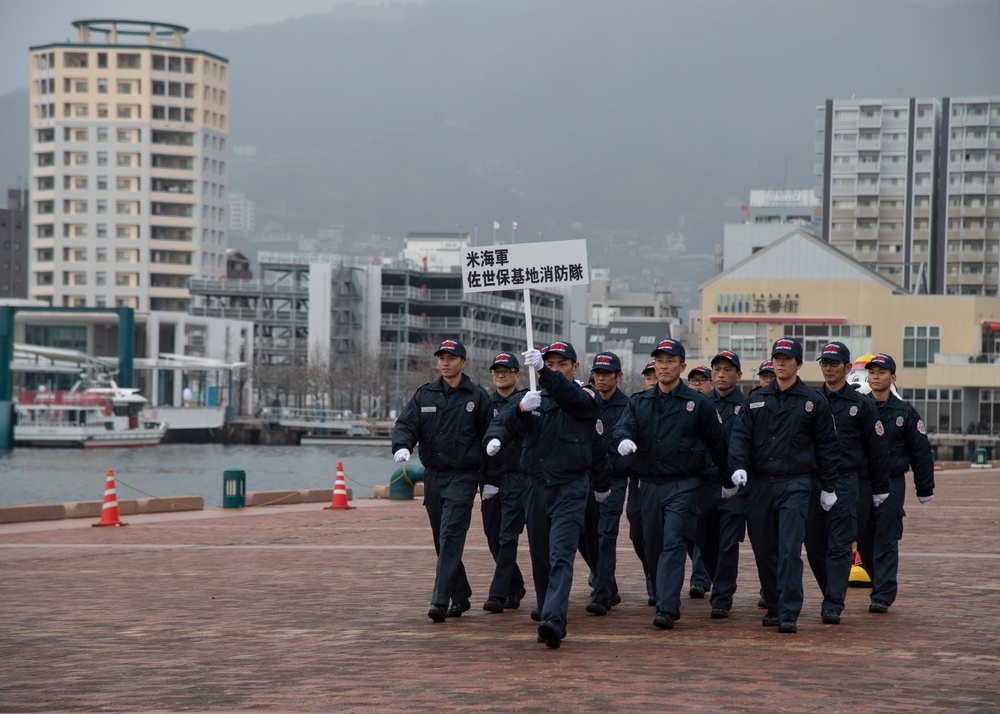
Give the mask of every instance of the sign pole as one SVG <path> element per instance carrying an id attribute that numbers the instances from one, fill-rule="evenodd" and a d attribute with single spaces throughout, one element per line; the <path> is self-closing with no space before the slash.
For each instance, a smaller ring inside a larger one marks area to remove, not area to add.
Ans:
<path id="1" fill-rule="evenodd" d="M 530 350 L 534 348 L 533 341 L 533 328 L 530 301 L 530 288 L 525 287 L 523 290 L 524 298 L 525 321 L 527 345 L 527 349 Z M 529 368 L 529 383 L 531 392 L 536 390 L 536 372 L 534 368 Z"/>

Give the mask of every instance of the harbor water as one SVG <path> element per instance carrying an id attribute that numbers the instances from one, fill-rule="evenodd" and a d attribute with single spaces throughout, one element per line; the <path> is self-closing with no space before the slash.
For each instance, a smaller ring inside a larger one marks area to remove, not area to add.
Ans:
<path id="1" fill-rule="evenodd" d="M 69 449 L 17 448 L 0 455 L 0 505 L 17 505 L 31 502 L 54 503 L 103 500 L 106 471 L 114 468 L 118 499 L 146 497 L 203 496 L 205 508 L 222 506 L 224 471 L 230 467 L 246 471 L 246 491 L 296 490 L 306 488 L 333 488 L 338 460 L 343 462 L 346 481 L 355 498 L 371 498 L 373 486 L 388 484 L 396 467 L 388 446 L 357 445 L 343 446 L 266 446 L 199 444 L 163 444 L 150 448 Z"/>

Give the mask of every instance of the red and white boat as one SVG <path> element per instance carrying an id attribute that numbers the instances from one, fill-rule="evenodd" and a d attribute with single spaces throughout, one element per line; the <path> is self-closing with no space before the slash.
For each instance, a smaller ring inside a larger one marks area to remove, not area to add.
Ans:
<path id="1" fill-rule="evenodd" d="M 81 447 L 85 448 L 112 447 L 157 446 L 168 429 L 166 423 L 146 419 L 142 413 L 148 401 L 138 393 L 139 389 L 121 388 L 112 380 L 103 385 L 84 388 L 80 381 L 69 391 L 24 390 L 17 401 L 14 430 L 14 445 L 42 447 Z"/>

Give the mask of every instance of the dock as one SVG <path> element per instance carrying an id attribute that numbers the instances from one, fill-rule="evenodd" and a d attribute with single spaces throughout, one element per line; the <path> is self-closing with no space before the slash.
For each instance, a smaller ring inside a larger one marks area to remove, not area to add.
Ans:
<path id="1" fill-rule="evenodd" d="M 816 581 L 805 566 L 805 604 L 796 636 L 761 627 L 755 570 L 748 542 L 741 549 L 739 585 L 730 619 L 711 620 L 709 600 L 682 599 L 682 617 L 669 633 L 653 628 L 640 569 L 623 526 L 618 553 L 618 578 L 623 602 L 603 618 L 587 614 L 587 572 L 578 557 L 566 639 L 557 651 L 537 643 L 530 593 L 520 609 L 490 615 L 481 609 L 493 571 L 476 504 L 464 559 L 474 591 L 471 611 L 437 625 L 426 617 L 436 560 L 422 501 L 355 500 L 350 511 L 330 511 L 318 504 L 130 516 L 128 528 L 92 528 L 89 522 L 76 520 L 0 525 L 0 566 L 3 576 L 4 617 L 0 627 L 3 711 L 582 711 L 791 711 L 994 712 L 1000 699 L 1000 611 L 996 605 L 996 573 L 1000 565 L 1000 469 L 955 468 L 936 472 L 937 488 L 934 500 L 920 506 L 908 484 L 898 599 L 886 616 L 867 613 L 868 590 L 851 588 L 841 626 L 822 625 Z M 526 545 L 518 561 L 530 581 Z"/>

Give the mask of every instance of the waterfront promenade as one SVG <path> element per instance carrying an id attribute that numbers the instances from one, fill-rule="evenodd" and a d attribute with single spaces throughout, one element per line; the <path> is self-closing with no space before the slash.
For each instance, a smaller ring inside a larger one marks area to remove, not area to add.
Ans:
<path id="1" fill-rule="evenodd" d="M 743 546 L 739 587 L 730 620 L 712 621 L 708 601 L 683 598 L 682 617 L 671 632 L 655 630 L 624 519 L 619 551 L 619 579 L 624 601 L 604 618 L 585 613 L 589 595 L 581 558 L 571 598 L 567 638 L 558 651 L 536 643 L 530 595 L 520 610 L 494 615 L 481 611 L 492 569 L 476 508 L 465 559 L 474 590 L 473 609 L 458 619 L 435 625 L 426 616 L 435 560 L 426 516 L 420 502 L 357 500 L 353 511 L 330 511 L 318 504 L 124 517 L 126 528 L 91 528 L 89 519 L 0 525 L 0 711 L 536 711 L 963 712 L 1000 710 L 1000 469 L 938 471 L 935 500 L 919 506 L 909 486 L 898 599 L 887 616 L 867 613 L 868 590 L 851 589 L 841 626 L 821 625 L 817 587 L 806 565 L 806 600 L 797 635 L 783 635 L 762 626 L 750 544 Z M 526 547 L 520 560 L 526 576 L 530 573 Z"/>

